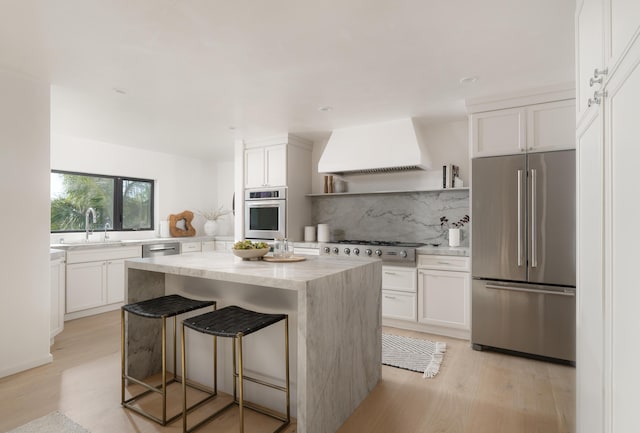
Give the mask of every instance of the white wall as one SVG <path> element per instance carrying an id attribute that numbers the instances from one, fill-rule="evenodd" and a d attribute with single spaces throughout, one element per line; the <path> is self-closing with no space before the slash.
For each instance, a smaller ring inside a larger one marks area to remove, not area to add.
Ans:
<path id="1" fill-rule="evenodd" d="M 49 85 L 10 71 L 0 69 L 0 159 L 0 196 L 2 200 L 2 209 L 0 213 L 0 225 L 3 229 L 3 247 L 0 253 L 0 274 L 2 278 L 0 289 L 0 378 L 51 361 L 49 350 L 50 303 L 49 216 Z"/>
<path id="2" fill-rule="evenodd" d="M 407 190 L 440 188 L 442 184 L 442 165 L 453 164 L 460 166 L 460 174 L 465 186 L 469 186 L 469 161 L 468 122 L 465 120 L 426 124 L 417 121 L 416 125 L 428 149 L 432 162 L 432 169 L 427 171 L 416 171 L 397 173 L 389 173 L 366 175 L 349 175 L 344 178 L 349 192 L 362 192 L 396 190 Z M 312 179 L 312 193 L 323 193 L 323 175 L 317 174 L 317 165 L 327 140 L 323 142 L 315 142 L 312 157 L 313 170 Z"/>
<path id="3" fill-rule="evenodd" d="M 233 169 L 232 162 L 218 162 L 211 160 L 204 160 L 173 154 L 163 153 L 82 138 L 53 135 L 51 141 L 51 169 L 111 175 L 130 176 L 155 180 L 155 231 L 123 232 L 114 234 L 111 238 L 147 238 L 159 236 L 159 221 L 168 219 L 169 214 L 176 214 L 186 210 L 194 211 L 216 208 L 221 204 L 230 209 L 231 197 L 227 190 L 233 191 L 233 184 L 227 188 L 219 184 L 224 178 L 223 174 L 229 176 L 229 163 Z M 204 235 L 203 225 L 205 220 L 197 214 L 193 224 L 198 235 Z M 52 242 L 57 242 L 60 237 L 67 239 L 79 236 L 69 234 L 61 235 L 51 235 Z M 231 234 L 234 230 L 227 228 Z"/>

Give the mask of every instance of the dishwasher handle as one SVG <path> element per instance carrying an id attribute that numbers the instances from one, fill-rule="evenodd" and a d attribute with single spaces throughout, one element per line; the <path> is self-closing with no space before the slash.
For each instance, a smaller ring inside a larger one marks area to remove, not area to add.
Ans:
<path id="1" fill-rule="evenodd" d="M 537 289 L 533 289 L 520 287 L 506 286 L 490 284 L 487 284 L 484 286 L 488 289 L 501 290 L 521 292 L 528 293 L 543 294 L 575 297 L 575 290 L 570 289 L 566 289 L 563 291 L 556 291 Z"/>

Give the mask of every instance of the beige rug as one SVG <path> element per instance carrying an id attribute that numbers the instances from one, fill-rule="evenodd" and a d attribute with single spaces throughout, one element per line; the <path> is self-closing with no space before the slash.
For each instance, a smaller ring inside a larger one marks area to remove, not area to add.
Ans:
<path id="1" fill-rule="evenodd" d="M 32 421 L 6 433 L 90 433 L 88 430 L 73 421 L 60 412 L 56 411 L 45 416 Z"/>

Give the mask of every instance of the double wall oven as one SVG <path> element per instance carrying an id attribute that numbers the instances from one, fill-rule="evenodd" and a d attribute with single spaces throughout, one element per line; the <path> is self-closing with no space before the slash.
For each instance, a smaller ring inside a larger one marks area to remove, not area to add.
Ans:
<path id="1" fill-rule="evenodd" d="M 277 237 L 286 237 L 286 188 L 268 188 L 270 189 L 248 190 L 245 191 L 245 238 L 250 239 L 274 239 Z"/>

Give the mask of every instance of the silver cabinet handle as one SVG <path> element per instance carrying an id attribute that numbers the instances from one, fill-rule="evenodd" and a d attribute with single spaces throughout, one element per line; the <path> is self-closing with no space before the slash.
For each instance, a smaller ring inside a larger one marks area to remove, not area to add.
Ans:
<path id="1" fill-rule="evenodd" d="M 158 248 L 151 248 L 147 251 L 153 252 L 160 251 L 169 251 L 177 249 L 174 247 L 160 247 Z"/>
<path id="2" fill-rule="evenodd" d="M 451 263 L 450 262 L 446 262 L 438 261 L 437 264 L 442 265 L 451 265 Z"/>
<path id="3" fill-rule="evenodd" d="M 387 275 L 397 275 L 397 273 L 388 271 L 383 272 Z"/>
<path id="4" fill-rule="evenodd" d="M 517 265 L 522 267 L 522 182 L 523 170 L 518 170 L 517 173 L 517 251 Z"/>
<path id="5" fill-rule="evenodd" d="M 395 300 L 396 298 L 397 297 L 387 295 L 383 296 L 387 299 Z"/>
<path id="6" fill-rule="evenodd" d="M 557 291 L 551 291 L 536 289 L 532 289 L 516 287 L 506 286 L 501 286 L 489 284 L 485 284 L 485 288 L 489 289 L 500 290 L 513 291 L 530 293 L 543 294 L 555 295 L 564 296 L 571 296 L 571 297 L 575 296 L 575 291 L 565 291 L 561 292 Z"/>
<path id="7" fill-rule="evenodd" d="M 536 197 L 537 189 L 537 169 L 531 169 L 531 235 L 531 267 L 536 269 L 537 265 L 537 244 L 536 237 L 537 233 L 536 226 L 536 218 L 537 212 L 536 205 L 537 201 Z"/>
<path id="8" fill-rule="evenodd" d="M 596 84 L 602 84 L 604 79 L 603 75 L 598 78 L 593 78 L 595 77 L 590 78 L 589 83 L 590 83 L 590 87 L 592 87 Z"/>

